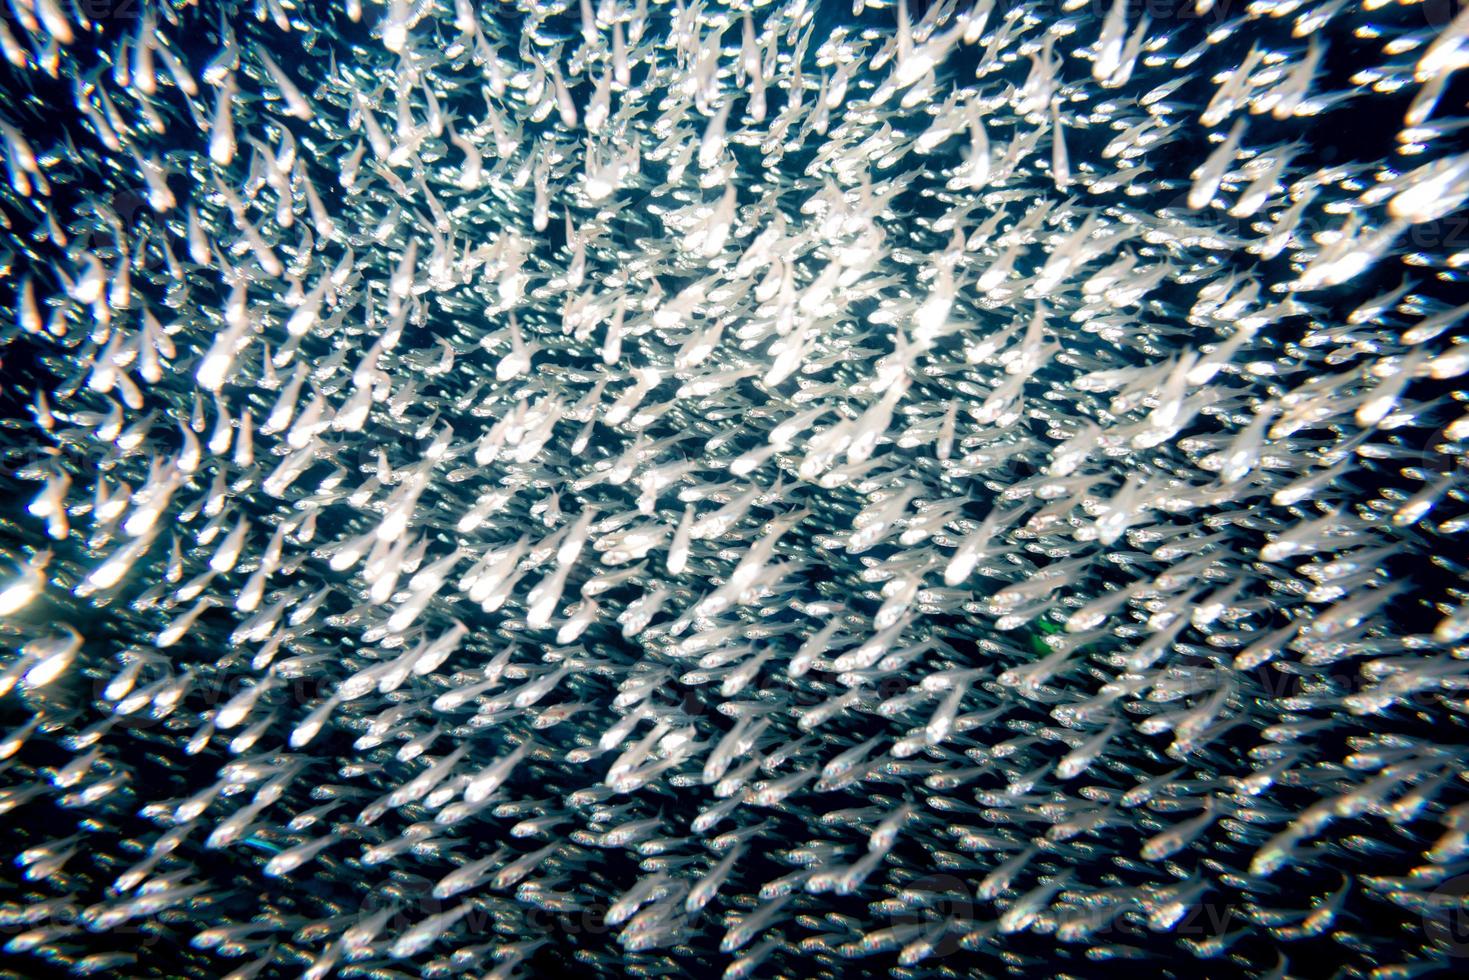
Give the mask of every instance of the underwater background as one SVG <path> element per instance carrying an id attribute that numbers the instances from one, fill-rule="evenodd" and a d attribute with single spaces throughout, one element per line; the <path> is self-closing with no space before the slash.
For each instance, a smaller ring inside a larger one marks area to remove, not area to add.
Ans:
<path id="1" fill-rule="evenodd" d="M 410 976 L 828 976 L 1454 976 L 1469 953 L 1466 919 L 1465 782 L 1463 612 L 1463 390 L 1453 366 L 1468 249 L 1464 72 L 1447 74 L 1423 153 L 1404 153 L 1403 125 L 1425 85 L 1413 65 L 1435 38 L 1469 33 L 1453 4 L 907 4 L 364 4 L 261 4 L 16 3 L 3 16 L 19 55 L 0 65 L 10 180 L 4 198 L 0 530 L 6 576 L 37 568 L 43 585 L 4 618 L 4 744 L 0 970 L 11 976 Z M 1054 499 L 1076 503 L 1050 525 L 1021 521 L 1079 432 L 1148 425 L 1172 368 L 1236 333 L 1246 334 L 1229 369 L 1186 388 L 1205 409 L 1156 441 L 1094 448 Z M 1408 223 L 1349 277 L 1300 284 L 1351 214 L 1380 230 L 1382 204 L 1431 159 L 1457 166 L 1438 216 Z M 1258 216 L 1186 204 L 1195 173 L 1239 117 L 1250 152 L 1221 184 L 1229 201 L 1254 180 L 1250 157 L 1288 156 Z M 1197 117 L 1238 67 L 1284 72 L 1313 56 L 1311 111 L 1281 119 L 1246 103 L 1212 127 Z M 448 825 L 422 800 L 369 808 L 456 750 L 444 787 L 523 749 L 484 807 Z M 420 473 L 406 528 L 371 554 L 423 546 L 384 597 L 332 556 L 373 531 Z M 1231 482 L 1200 461 L 1314 383 L 1320 404 Z M 1087 62 L 1114 9 L 1144 42 L 1130 80 L 1102 86 Z M 1095 529 L 1132 479 L 1186 484 L 1203 503 L 1137 509 L 1116 536 Z M 1140 299 L 1111 308 L 1084 281 L 1125 254 L 1169 272 Z M 532 550 L 496 609 L 471 600 L 463 575 L 526 537 Z M 490 430 L 527 404 L 558 413 L 539 451 L 482 453 Z M 227 163 L 209 159 L 217 92 L 205 68 L 232 46 L 236 149 Z M 200 381 L 236 288 L 246 288 L 248 346 L 213 387 Z M 812 870 L 879 858 L 852 888 L 761 890 L 807 861 L 797 850 L 818 841 Z M 137 51 L 157 32 L 200 89 L 139 92 Z M 875 52 L 954 34 L 929 74 L 876 102 L 894 69 Z M 585 110 L 612 69 L 612 26 L 640 33 L 610 119 L 591 133 Z M 964 106 L 978 106 L 1000 177 L 964 184 L 977 145 L 969 116 L 922 153 L 913 141 Z M 366 421 L 287 438 L 291 418 L 377 387 Z M 293 415 L 240 460 L 240 414 L 269 418 L 299 364 L 309 376 Z M 804 469 L 816 431 L 877 420 L 872 448 Z M 145 535 L 121 526 L 190 451 L 206 447 Z M 1207 738 L 1176 755 L 1143 718 L 1192 708 Z M 1147 678 L 1092 721 L 1066 726 L 1056 706 L 1086 702 L 1125 674 Z M 625 566 L 582 633 L 557 639 L 588 579 Z M 1040 290 L 1051 257 L 1085 239 L 1089 220 L 1117 237 Z M 626 792 L 609 787 L 608 764 L 650 734 L 646 781 Z M 606 197 L 587 191 L 591 158 L 613 161 L 633 143 L 643 157 Z M 685 898 L 731 848 L 712 839 L 744 829 L 732 873 L 698 911 Z M 690 505 L 697 518 L 730 507 L 673 572 L 667 552 Z M 441 664 L 379 687 L 383 665 L 448 635 Z M 743 25 L 772 55 L 763 113 L 752 112 Z M 740 269 L 761 229 L 785 236 L 770 299 L 753 298 L 771 256 Z M 1361 420 L 1369 394 L 1406 370 L 1396 425 Z M 1341 594 L 1308 596 L 1307 557 L 1351 563 Z M 283 788 L 227 844 L 210 833 L 278 776 Z M 1282 561 L 1260 549 L 1332 514 L 1344 522 Z M 620 566 L 600 543 L 645 522 L 663 536 Z M 1176 850 L 1154 860 L 1138 849 L 1201 811 L 1215 816 Z M 1054 762 L 1100 731 L 1113 731 L 1079 780 L 1055 776 Z M 806 366 L 772 384 L 770 338 L 803 337 Z M 743 643 L 755 673 L 738 687 L 699 656 Z M 913 340 L 923 302 L 950 275 L 959 284 L 940 326 Z M 1094 630 L 1067 625 L 1079 606 L 1144 582 Z M 448 129 L 425 135 L 438 113 L 485 154 L 483 178 L 470 182 Z M 1288 246 L 1266 259 L 1248 248 L 1302 196 Z M 494 855 L 481 882 L 446 899 L 432 891 L 455 868 Z M 944 580 L 952 555 L 999 514 L 971 574 Z M 311 119 L 294 116 L 259 52 L 270 54 L 312 104 Z M 1322 617 L 1262 662 L 1240 666 L 1238 649 Z M 362 107 L 414 152 L 375 161 Z M 606 911 L 640 881 L 665 874 L 634 916 L 609 925 Z M 1421 669 L 1426 679 L 1364 712 L 1348 699 Z M 554 624 L 532 625 L 532 589 L 561 574 Z M 325 848 L 285 875 L 264 873 L 273 857 L 330 833 Z M 1149 118 L 1160 139 L 1115 163 L 1114 138 Z M 825 404 L 831 413 L 783 446 L 770 433 L 780 421 Z M 997 594 L 1061 575 L 1008 623 Z M 1004 674 L 1049 659 L 1065 643 L 1070 659 L 1032 687 Z M 608 422 L 614 399 L 641 385 L 647 420 Z M 96 570 L 131 541 L 145 544 L 114 584 L 98 585 Z M 237 564 L 209 571 L 238 520 L 253 528 Z M 205 806 L 175 850 L 158 848 L 191 797 Z M 393 941 L 446 911 L 441 936 L 410 952 Z M 715 248 L 708 215 L 729 189 L 739 210 Z M 806 766 L 811 780 L 768 806 L 755 793 Z M 987 407 L 1027 357 L 1021 408 Z M 731 732 L 758 731 L 712 774 L 704 759 Z M 1285 506 L 1270 494 L 1335 466 L 1317 491 Z M 788 664 L 828 622 L 842 627 L 804 670 Z M 1225 616 L 1167 628 L 1227 587 Z M 346 959 L 343 933 L 382 912 L 378 932 Z M 277 464 L 306 447 L 302 477 L 266 490 Z M 840 67 L 850 74 L 823 127 L 810 122 Z M 717 797 L 725 771 L 791 750 Z M 1064 122 L 1070 179 L 1056 177 L 1052 112 Z M 28 876 L 30 848 L 71 855 L 53 872 Z M 729 928 L 765 910 L 771 923 L 729 950 Z M 556 845 L 509 885 L 488 878 L 546 845 Z M 872 739 L 847 782 L 822 766 Z M 836 663 L 887 629 L 900 625 L 870 662 Z M 316 286 L 323 312 L 301 332 L 287 326 Z M 599 752 L 604 733 L 645 702 L 631 735 Z M 984 886 L 1004 860 L 1033 851 L 994 896 Z M 1066 840 L 1046 831 L 1078 813 L 1102 822 Z M 462 515 L 502 489 L 508 500 L 465 531 Z M 1157 577 L 1199 555 L 1213 557 L 1168 590 Z M 707 831 L 690 823 L 731 797 L 744 802 Z M 659 611 L 639 629 L 617 616 L 650 596 Z M 950 690 L 967 728 L 929 720 Z M 1005 289 L 977 284 L 1003 255 L 1014 262 Z M 690 364 L 689 339 L 717 325 L 707 361 Z M 1293 827 L 1285 859 L 1266 870 L 1259 853 Z M 1391 519 L 1426 486 L 1437 493 L 1416 519 Z M 1099 393 L 1136 382 L 1138 402 L 1120 410 Z M 863 141 L 879 131 L 905 150 L 890 162 Z M 1160 776 L 1148 805 L 1122 805 L 1123 793 Z M 35 504 L 60 486 L 70 526 Z M 1419 344 L 1401 335 L 1434 316 L 1449 324 Z M 1038 907 L 1020 929 L 996 925 L 1027 898 Z M 224 404 L 236 444 L 208 448 Z M 303 718 L 330 702 L 320 730 L 294 745 Z M 702 607 L 742 567 L 755 583 Z M 803 718 L 855 689 L 862 695 L 805 728 Z M 211 952 L 200 934 L 256 922 Z M 286 260 L 272 275 L 245 224 Z M 384 46 L 395 17 L 412 23 L 402 51 Z M 603 339 L 613 318 L 630 326 L 617 357 Z M 956 418 L 951 454 L 935 452 L 945 412 Z M 1259 290 L 1222 316 L 1217 301 L 1250 283 Z M 461 550 L 436 584 L 412 574 Z M 1126 658 L 1161 634 L 1170 638 L 1146 665 Z M 878 519 L 894 526 L 865 547 L 851 537 Z M 406 629 L 383 623 L 428 590 Z M 703 159 L 722 107 L 730 139 Z M 1162 541 L 1198 542 L 1163 560 L 1146 556 Z M 33 673 L 55 649 L 69 650 L 54 677 Z M 134 371 L 137 402 L 103 377 Z M 1057 928 L 1090 912 L 1097 921 L 1064 941 Z M 365 146 L 361 177 L 345 187 L 346 159 Z M 113 291 L 106 303 L 85 292 L 100 269 Z M 191 608 L 199 613 L 171 644 L 158 639 Z M 459 706 L 434 707 L 445 692 L 479 685 Z M 192 256 L 188 209 L 211 248 Z M 948 517 L 903 540 L 932 505 Z M 447 249 L 466 269 L 424 272 Z M 560 818 L 521 838 L 511 830 L 532 817 Z M 155 341 L 163 362 L 153 379 L 139 373 Z M 884 581 L 923 589 L 895 606 Z M 885 849 L 868 835 L 899 810 Z M 166 170 L 167 207 L 143 163 Z M 158 854 L 131 890 L 116 879 Z M 1133 370 L 1108 390 L 1078 381 Z M 42 5 L 73 25 L 64 45 Z M 485 105 L 513 132 L 500 148 Z M 789 109 L 787 139 L 761 141 Z M 851 273 L 820 299 L 822 273 Z M 433 732 L 421 758 L 397 749 Z M 640 820 L 631 844 L 605 835 Z M 228 704 L 245 720 L 215 731 Z"/>

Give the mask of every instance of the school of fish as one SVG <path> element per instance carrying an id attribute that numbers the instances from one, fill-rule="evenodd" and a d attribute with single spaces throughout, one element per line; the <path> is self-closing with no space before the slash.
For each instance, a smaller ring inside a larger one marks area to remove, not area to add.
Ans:
<path id="1" fill-rule="evenodd" d="M 5 376 L 0 554 L 0 965 L 12 975 L 253 977 L 772 976 L 1344 976 L 1449 976 L 1469 952 L 1469 556 L 1465 556 L 1469 265 L 1469 7 L 1395 0 L 932 0 L 610 0 L 8 1 L 0 23 L 0 358 Z"/>

